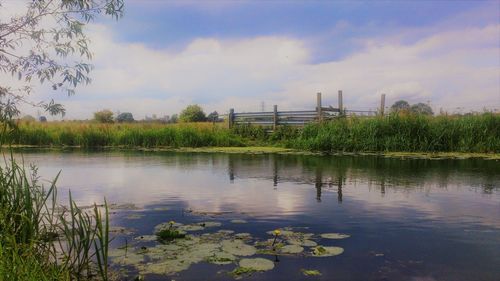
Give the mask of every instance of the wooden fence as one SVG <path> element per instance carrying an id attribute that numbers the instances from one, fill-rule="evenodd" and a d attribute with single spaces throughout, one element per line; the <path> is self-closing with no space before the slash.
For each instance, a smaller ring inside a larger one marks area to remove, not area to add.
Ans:
<path id="1" fill-rule="evenodd" d="M 342 91 L 338 91 L 338 108 L 331 107 L 323 107 L 322 104 L 321 93 L 317 93 L 317 105 L 314 110 L 296 111 L 278 111 L 278 106 L 274 104 L 273 111 L 263 112 L 248 112 L 236 113 L 233 108 L 229 110 L 228 119 L 228 124 L 230 128 L 235 125 L 242 124 L 248 124 L 266 126 L 272 127 L 274 131 L 278 125 L 302 126 L 314 122 L 320 122 L 340 117 L 359 116 L 374 116 L 378 114 L 384 114 L 385 102 L 385 94 L 381 94 L 381 103 L 378 111 L 366 110 L 347 110 L 343 105 L 343 96 Z"/>

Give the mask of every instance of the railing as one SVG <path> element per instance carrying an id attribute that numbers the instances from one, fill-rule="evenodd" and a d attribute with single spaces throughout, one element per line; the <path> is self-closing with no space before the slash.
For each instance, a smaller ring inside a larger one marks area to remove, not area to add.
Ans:
<path id="1" fill-rule="evenodd" d="M 385 99 L 385 95 L 382 95 L 381 106 L 378 111 L 366 110 L 348 110 L 343 108 L 342 91 L 339 91 L 339 104 L 338 108 L 328 107 L 321 107 L 321 93 L 317 93 L 317 106 L 315 110 L 293 111 L 278 111 L 277 105 L 274 105 L 273 111 L 263 112 L 251 112 L 235 113 L 234 109 L 230 109 L 228 116 L 228 123 L 230 128 L 235 125 L 240 124 L 248 124 L 264 126 L 272 126 L 273 130 L 280 125 L 303 126 L 309 123 L 317 122 L 321 122 L 325 120 L 329 120 L 340 117 L 361 116 L 374 116 L 378 114 L 383 114 Z"/>

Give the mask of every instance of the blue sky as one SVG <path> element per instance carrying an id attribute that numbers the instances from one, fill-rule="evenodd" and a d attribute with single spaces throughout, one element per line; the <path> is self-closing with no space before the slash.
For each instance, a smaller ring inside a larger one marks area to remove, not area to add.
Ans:
<path id="1" fill-rule="evenodd" d="M 494 1 L 146 1 L 126 1 L 126 15 L 119 21 L 101 18 L 87 27 L 95 54 L 93 84 L 78 91 L 77 95 L 69 98 L 57 96 L 68 108 L 68 118 L 90 118 L 93 111 L 104 108 L 122 112 L 130 111 L 138 118 L 153 114 L 168 115 L 179 112 L 186 104 L 199 103 L 208 111 L 226 112 L 232 106 L 238 111 L 258 110 L 262 101 L 271 106 L 277 104 L 284 109 L 299 109 L 313 106 L 315 92 L 322 91 L 327 103 L 335 104 L 337 90 L 344 90 L 347 108 L 376 108 L 381 93 L 386 93 L 388 104 L 402 98 L 415 102 L 429 102 L 437 112 L 441 108 L 448 111 L 500 109 L 500 1 Z M 53 93 L 41 89 L 40 97 L 56 97 Z"/>

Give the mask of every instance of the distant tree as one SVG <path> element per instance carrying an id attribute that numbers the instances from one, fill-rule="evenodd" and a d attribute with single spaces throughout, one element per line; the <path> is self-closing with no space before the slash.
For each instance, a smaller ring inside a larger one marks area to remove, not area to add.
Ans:
<path id="1" fill-rule="evenodd" d="M 22 117 L 21 120 L 27 122 L 35 122 L 36 120 L 37 119 L 30 115 L 26 115 Z"/>
<path id="2" fill-rule="evenodd" d="M 109 110 L 105 109 L 105 110 L 98 111 L 94 113 L 94 120 L 95 120 L 101 123 L 113 123 L 113 112 Z"/>
<path id="3" fill-rule="evenodd" d="M 184 109 L 181 113 L 179 117 L 180 121 L 183 122 L 201 122 L 206 120 L 206 116 L 202 108 L 198 105 L 190 105 Z"/>
<path id="4" fill-rule="evenodd" d="M 213 122 L 217 122 L 219 118 L 219 115 L 217 111 L 213 111 L 215 112 L 211 112 L 207 117 L 207 120 Z"/>
<path id="5" fill-rule="evenodd" d="M 428 104 L 422 103 L 418 103 L 411 106 L 410 111 L 415 114 L 429 115 L 433 115 L 434 114 L 432 109 Z"/>
<path id="6" fill-rule="evenodd" d="M 173 114 L 172 117 L 171 115 L 168 121 L 170 123 L 177 123 L 178 121 L 178 116 L 177 114 Z"/>
<path id="7" fill-rule="evenodd" d="M 44 116 L 40 116 L 39 119 L 40 122 L 47 122 L 47 118 Z"/>
<path id="8" fill-rule="evenodd" d="M 408 102 L 404 100 L 398 100 L 400 101 L 396 101 L 391 107 L 391 111 L 393 112 L 406 111 L 410 110 L 410 106 Z"/>
<path id="9" fill-rule="evenodd" d="M 128 112 L 122 112 L 124 113 L 120 113 L 116 118 L 116 121 L 120 123 L 125 122 L 133 122 L 135 121 L 133 117 L 132 113 Z"/>

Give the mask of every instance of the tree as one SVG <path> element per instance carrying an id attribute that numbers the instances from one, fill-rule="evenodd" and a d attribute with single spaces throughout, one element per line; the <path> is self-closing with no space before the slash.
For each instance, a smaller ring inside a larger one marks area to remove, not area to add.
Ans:
<path id="1" fill-rule="evenodd" d="M 178 121 L 178 116 L 177 114 L 173 114 L 170 118 L 168 122 L 171 123 L 177 123 Z"/>
<path id="2" fill-rule="evenodd" d="M 182 111 L 179 117 L 180 121 L 183 122 L 201 122 L 206 120 L 206 116 L 202 109 L 199 105 L 189 105 Z"/>
<path id="3" fill-rule="evenodd" d="M 105 110 L 98 111 L 94 113 L 94 120 L 101 123 L 113 123 L 113 112 L 107 109 L 103 109 Z"/>
<path id="4" fill-rule="evenodd" d="M 415 114 L 429 115 L 433 115 L 434 114 L 432 109 L 428 104 L 422 103 L 418 103 L 411 106 L 410 111 Z"/>
<path id="5" fill-rule="evenodd" d="M 35 122 L 36 120 L 36 118 L 30 115 L 26 115 L 22 117 L 21 120 L 25 122 Z"/>
<path id="6" fill-rule="evenodd" d="M 133 122 L 135 121 L 133 117 L 132 113 L 126 112 L 122 112 L 124 113 L 120 113 L 116 118 L 116 121 L 120 123 L 123 122 Z"/>
<path id="7" fill-rule="evenodd" d="M 117 18 L 121 17 L 123 13 L 124 0 L 37 0 L 35 1 L 26 1 L 26 6 L 22 13 L 17 13 L 0 23 L 0 71 L 18 79 L 22 85 L 16 87 L 0 86 L 0 117 L 4 120 L 11 119 L 19 114 L 18 105 L 22 103 L 45 109 L 52 115 L 65 113 L 63 106 L 51 100 L 52 101 L 33 102 L 27 98 L 32 90 L 32 80 L 37 80 L 40 84 L 49 83 L 53 90 L 62 90 L 68 95 L 73 95 L 78 84 L 86 84 L 90 82 L 89 73 L 93 66 L 88 62 L 92 56 L 89 46 L 89 41 L 84 32 L 84 26 L 100 14 L 104 14 Z M 6 1 L 0 0 L 0 7 L 4 9 L 5 3 L 12 5 L 18 5 L 21 1 Z"/>
<path id="8" fill-rule="evenodd" d="M 410 109 L 410 106 L 408 102 L 404 100 L 398 100 L 400 101 L 396 101 L 391 107 L 391 110 L 392 112 L 407 111 Z"/>
<path id="9" fill-rule="evenodd" d="M 215 112 L 211 112 L 207 117 L 207 120 L 213 122 L 217 122 L 219 119 L 219 115 L 217 111 L 213 111 Z"/>

